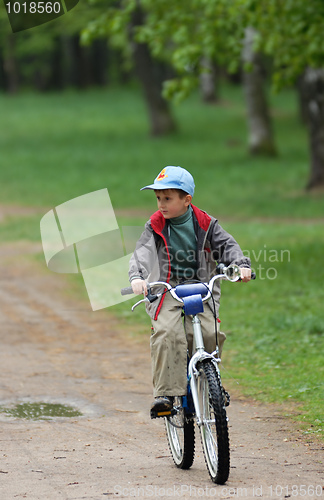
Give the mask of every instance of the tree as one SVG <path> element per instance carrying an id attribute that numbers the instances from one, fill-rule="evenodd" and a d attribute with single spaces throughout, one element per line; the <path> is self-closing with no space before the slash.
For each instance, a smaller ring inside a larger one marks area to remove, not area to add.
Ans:
<path id="1" fill-rule="evenodd" d="M 311 165 L 311 171 L 309 180 L 307 186 L 308 190 L 324 184 L 324 69 L 316 69 L 308 67 L 303 76 L 303 92 L 307 105 L 305 110 L 306 118 L 306 124 L 308 125 L 310 145 Z"/>
<path id="2" fill-rule="evenodd" d="M 147 43 L 137 37 L 137 33 L 146 23 L 146 15 L 141 6 L 141 1 L 129 0 L 118 2 L 111 0 L 103 4 L 101 0 L 97 0 L 97 5 L 102 5 L 104 10 L 102 15 L 87 24 L 87 28 L 83 30 L 82 39 L 85 45 L 89 44 L 99 36 L 108 36 L 109 43 L 112 47 L 120 49 L 129 66 L 132 66 L 141 85 L 148 109 L 151 129 L 151 134 L 155 136 L 168 134 L 176 129 L 176 125 L 172 115 L 169 102 L 163 97 L 162 92 L 163 83 L 166 78 L 167 66 L 162 58 L 153 58 Z"/>
<path id="3" fill-rule="evenodd" d="M 16 53 L 16 41 L 14 35 L 9 32 L 4 43 L 3 58 L 3 69 L 5 77 L 6 85 L 7 89 L 10 94 L 14 94 L 18 91 L 19 85 L 19 74 Z"/>
<path id="4" fill-rule="evenodd" d="M 272 80 L 274 88 L 279 90 L 283 87 L 298 82 L 302 90 L 303 112 L 308 127 L 310 158 L 310 172 L 307 187 L 309 189 L 324 185 L 324 86 L 323 82 L 324 54 L 323 34 L 324 30 L 324 2 L 320 0 L 313 0 L 309 3 L 302 0 L 237 0 L 245 10 L 245 22 L 258 30 L 258 36 L 255 42 L 255 49 L 271 56 L 273 64 L 273 73 Z"/>
<path id="5" fill-rule="evenodd" d="M 150 117 L 151 127 L 151 133 L 155 136 L 167 134 L 174 131 L 176 127 L 170 109 L 169 103 L 162 97 L 162 90 L 163 82 L 166 78 L 165 65 L 161 62 L 153 59 L 146 43 L 141 43 L 136 40 L 136 30 L 145 23 L 145 17 L 141 8 L 138 6 L 132 13 L 129 28 L 129 32 L 132 50 L 132 55 L 135 68 L 135 72 L 142 85 L 143 91 L 145 95 Z"/>
<path id="6" fill-rule="evenodd" d="M 15 93 L 22 87 L 34 88 L 38 91 L 44 91 L 50 89 L 61 89 L 74 86 L 79 88 L 83 88 L 90 85 L 105 85 L 107 81 L 108 66 L 107 61 L 107 39 L 97 39 L 90 47 L 81 47 L 80 42 L 80 33 L 81 29 L 87 21 L 89 16 L 99 16 L 99 9 L 93 6 L 87 9 L 77 6 L 73 12 L 40 26 L 13 34 L 5 10 L 0 11 L 0 87 L 10 93 Z"/>
<path id="7" fill-rule="evenodd" d="M 241 13 L 237 4 L 223 0 L 177 0 L 166 7 L 166 3 L 162 0 L 141 0 L 147 11 L 147 24 L 138 32 L 138 37 L 148 42 L 153 53 L 158 56 L 165 55 L 171 61 L 178 73 L 178 77 L 166 83 L 164 91 L 168 97 L 183 98 L 198 84 L 198 77 L 201 85 L 207 83 L 208 100 L 215 101 L 215 95 L 213 87 L 212 74 L 206 67 L 212 68 L 216 65 L 224 66 L 233 71 L 240 66 L 242 53 L 243 59 L 243 71 L 249 130 L 249 148 L 252 154 L 269 155 L 275 154 L 275 148 L 270 116 L 265 91 L 265 83 L 261 68 L 261 55 L 253 50 L 252 28 L 245 29 L 240 20 Z"/>
<path id="8" fill-rule="evenodd" d="M 239 63 L 244 31 L 248 29 L 255 30 L 253 45 L 253 53 L 270 55 L 273 65 L 272 84 L 274 89 L 279 91 L 282 87 L 291 85 L 303 74 L 303 86 L 306 102 L 310 155 L 310 172 L 308 188 L 324 185 L 324 152 L 323 148 L 324 128 L 324 88 L 323 84 L 324 50 L 323 38 L 324 28 L 324 0 L 313 0 L 309 2 L 302 0 L 213 0 L 176 0 L 166 8 L 164 0 L 142 0 L 152 13 L 147 17 L 147 28 L 142 35 L 150 42 L 153 51 L 161 51 L 166 32 L 172 41 L 172 59 L 176 67 L 183 73 L 182 84 L 178 82 L 170 82 L 166 88 L 167 92 L 180 94 L 191 89 L 188 77 L 198 65 L 202 55 L 207 53 L 213 60 L 218 60 L 230 69 L 236 69 Z M 257 61 L 253 60 L 252 73 L 257 71 Z M 262 96 L 260 91 L 252 93 Z M 259 105 L 264 107 L 265 100 Z M 246 71 L 245 78 L 249 77 Z M 265 123 L 270 119 L 266 117 Z"/>
<path id="9" fill-rule="evenodd" d="M 310 87 L 304 91 L 308 98 L 308 123 L 311 165 L 309 188 L 319 185 L 324 185 L 324 165 L 321 149 L 318 145 L 324 128 L 324 116 L 322 112 L 323 99 L 320 72 L 324 66 L 324 46 L 323 42 L 324 24 L 324 0 L 313 0 L 309 2 L 302 0 L 174 0 L 170 3 L 166 0 L 119 0 L 118 5 L 119 16 L 103 19 L 99 23 L 99 30 L 107 23 L 120 35 L 125 26 L 121 20 L 122 16 L 129 15 L 139 4 L 145 13 L 145 22 L 136 30 L 135 37 L 136 42 L 147 44 L 153 56 L 171 62 L 178 74 L 177 78 L 164 82 L 164 96 L 181 99 L 187 96 L 198 83 L 204 56 L 231 71 L 237 70 L 241 61 L 242 46 L 246 28 L 254 29 L 256 34 L 253 41 L 253 53 L 270 55 L 273 64 L 272 83 L 274 89 L 279 90 L 286 85 L 292 85 L 309 67 L 317 71 L 317 84 L 310 78 L 304 79 L 304 86 Z M 309 112 L 318 107 L 318 113 Z"/>
<path id="10" fill-rule="evenodd" d="M 1 86 L 7 88 L 9 93 L 13 94 L 17 92 L 19 84 L 19 77 L 17 65 L 16 48 L 15 38 L 11 31 L 6 11 L 4 10 L 0 10 L 0 47 L 2 47 L 0 61 L 2 63 L 1 74 Z"/>
<path id="11" fill-rule="evenodd" d="M 206 57 L 203 57 L 201 64 L 205 69 L 205 71 L 202 71 L 200 75 L 200 87 L 202 98 L 205 103 L 209 103 L 213 104 L 218 101 L 218 95 L 216 67 L 215 64 Z"/>
<path id="12" fill-rule="evenodd" d="M 254 50 L 254 40 L 257 33 L 252 27 L 246 27 L 242 53 L 243 71 L 243 80 L 247 109 L 249 132 L 249 149 L 252 154 L 257 155 L 275 155 L 275 149 L 271 122 L 265 89 L 264 72 L 262 65 L 262 58 L 260 54 Z"/>

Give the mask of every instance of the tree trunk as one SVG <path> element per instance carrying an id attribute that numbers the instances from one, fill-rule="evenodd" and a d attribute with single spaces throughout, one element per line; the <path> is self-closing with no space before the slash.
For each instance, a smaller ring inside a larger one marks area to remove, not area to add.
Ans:
<path id="1" fill-rule="evenodd" d="M 243 82 L 247 107 L 249 134 L 249 149 L 252 154 L 259 155 L 264 155 L 271 156 L 276 154 L 270 117 L 266 95 L 264 77 L 262 68 L 260 55 L 253 50 L 253 45 L 256 31 L 252 28 L 246 28 L 244 43 L 242 54 L 243 65 L 249 64 L 251 71 L 245 70 L 243 73 Z"/>
<path id="2" fill-rule="evenodd" d="M 304 74 L 302 87 L 304 96 L 307 106 L 305 107 L 306 121 L 308 128 L 311 165 L 310 177 L 307 185 L 307 189 L 312 189 L 320 186 L 324 186 L 324 69 L 307 68 Z"/>
<path id="3" fill-rule="evenodd" d="M 5 76 L 6 82 L 6 86 L 9 93 L 14 94 L 18 91 L 19 85 L 19 77 L 17 64 L 15 52 L 15 39 L 13 34 L 9 34 L 6 40 L 4 55 L 3 64 L 3 68 Z"/>
<path id="4" fill-rule="evenodd" d="M 53 89 L 56 90 L 62 90 L 64 86 L 65 81 L 63 75 L 63 59 L 64 57 L 61 37 L 55 37 L 55 42 L 53 50 L 51 54 L 51 63 L 50 65 L 51 69 L 46 88 L 45 90 Z"/>
<path id="5" fill-rule="evenodd" d="M 5 90 L 6 89 L 5 80 L 4 63 L 3 55 L 3 51 L 1 51 L 0 56 L 0 87 L 1 91 Z"/>
<path id="6" fill-rule="evenodd" d="M 74 74 L 75 81 L 75 85 L 79 88 L 84 89 L 88 87 L 92 84 L 91 63 L 91 48 L 86 46 L 87 47 L 81 46 L 80 42 L 80 38 L 78 34 L 72 36 L 72 41 L 73 53 L 75 68 L 75 76 Z"/>
<path id="7" fill-rule="evenodd" d="M 109 53 L 106 39 L 97 39 L 93 41 L 91 48 L 92 72 L 93 81 L 95 85 L 104 86 L 108 85 L 108 59 Z"/>
<path id="8" fill-rule="evenodd" d="M 308 117 L 307 106 L 308 106 L 306 92 L 304 78 L 304 74 L 303 74 L 297 79 L 296 83 L 297 97 L 298 97 L 299 115 L 300 120 L 303 125 L 307 125 L 308 119 L 307 115 Z"/>
<path id="9" fill-rule="evenodd" d="M 155 136 L 167 134 L 174 131 L 176 127 L 171 113 L 169 104 L 162 96 L 162 85 L 164 80 L 165 70 L 164 65 L 160 62 L 153 60 L 147 44 L 134 41 L 134 28 L 143 24 L 143 14 L 140 8 L 139 7 L 133 12 L 130 30 L 131 41 L 133 50 L 133 58 L 135 66 L 135 72 L 142 86 L 149 112 L 151 127 L 151 134 Z"/>
<path id="10" fill-rule="evenodd" d="M 217 82 L 216 75 L 216 71 L 215 67 L 212 62 L 208 57 L 203 57 L 201 61 L 201 65 L 203 69 L 200 75 L 200 88 L 203 101 L 206 103 L 215 104 L 218 100 Z"/>
<path id="11" fill-rule="evenodd" d="M 75 58 L 74 49 L 74 41 L 71 35 L 62 34 L 60 38 L 61 42 L 61 49 L 62 53 L 61 58 L 61 69 L 62 87 L 64 88 L 74 86 L 76 87 L 78 82 L 76 77 L 77 73 L 77 66 Z"/>

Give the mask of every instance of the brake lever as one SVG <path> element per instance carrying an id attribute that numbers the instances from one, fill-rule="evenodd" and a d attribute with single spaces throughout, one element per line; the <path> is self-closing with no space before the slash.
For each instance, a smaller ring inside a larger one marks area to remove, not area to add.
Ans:
<path id="1" fill-rule="evenodd" d="M 146 299 L 151 303 L 158 299 L 159 295 L 155 294 L 153 294 L 151 293 L 151 289 L 149 285 L 147 288 L 147 292 Z"/>
<path id="2" fill-rule="evenodd" d="M 141 300 L 134 304 L 131 309 L 132 311 L 133 312 L 136 307 L 142 303 L 147 302 L 148 302 L 147 298 L 145 298 Z"/>
<path id="3" fill-rule="evenodd" d="M 146 302 L 150 302 L 151 303 L 158 299 L 160 295 L 151 293 L 151 289 L 148 285 L 147 289 L 147 293 L 146 297 L 145 297 L 132 306 L 131 310 L 134 311 L 135 308 L 142 303 Z"/>

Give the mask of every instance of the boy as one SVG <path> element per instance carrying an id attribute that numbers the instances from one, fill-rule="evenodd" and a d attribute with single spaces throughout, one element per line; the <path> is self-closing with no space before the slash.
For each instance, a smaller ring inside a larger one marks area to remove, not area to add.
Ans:
<path id="1" fill-rule="evenodd" d="M 159 174 L 151 185 L 145 186 L 141 190 L 149 189 L 154 190 L 157 200 L 158 211 L 154 213 L 146 224 L 130 262 L 129 277 L 134 294 L 147 294 L 146 282 L 161 281 L 168 282 L 173 286 L 187 279 L 198 279 L 207 283 L 215 272 L 216 261 L 229 265 L 233 263 L 241 267 L 241 280 L 245 282 L 251 279 L 250 260 L 244 256 L 239 246 L 232 236 L 221 228 L 216 219 L 191 204 L 195 187 L 194 180 L 190 173 L 181 167 L 167 166 Z M 154 393 L 155 400 L 151 408 L 156 411 L 167 411 L 172 408 L 173 397 L 185 395 L 187 388 L 187 352 L 191 356 L 193 334 L 191 320 L 187 315 L 183 321 L 181 315 L 181 304 L 177 302 L 167 293 L 158 300 L 145 306 L 152 322 L 151 353 Z M 219 309 L 220 287 L 215 284 L 213 294 L 216 306 L 215 312 L 210 301 L 205 305 L 203 314 L 199 314 L 206 352 L 212 353 L 216 347 L 216 336 L 215 327 Z M 225 339 L 225 334 L 217 332 L 220 353 Z"/>

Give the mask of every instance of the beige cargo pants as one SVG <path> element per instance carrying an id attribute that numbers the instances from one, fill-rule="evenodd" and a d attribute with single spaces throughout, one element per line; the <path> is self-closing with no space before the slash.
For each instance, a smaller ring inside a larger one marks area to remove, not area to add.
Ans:
<path id="1" fill-rule="evenodd" d="M 174 300 L 171 295 L 167 293 L 157 320 L 152 320 L 152 333 L 150 341 L 154 397 L 165 396 L 177 396 L 186 395 L 187 391 L 187 349 L 192 356 L 193 331 L 191 316 L 181 317 L 181 304 Z M 206 351 L 210 353 L 214 351 L 216 346 L 215 323 L 214 315 L 208 305 L 204 303 L 204 313 L 199 314 L 205 347 Z M 220 352 L 221 352 L 226 336 L 223 332 L 218 332 L 218 341 Z"/>

